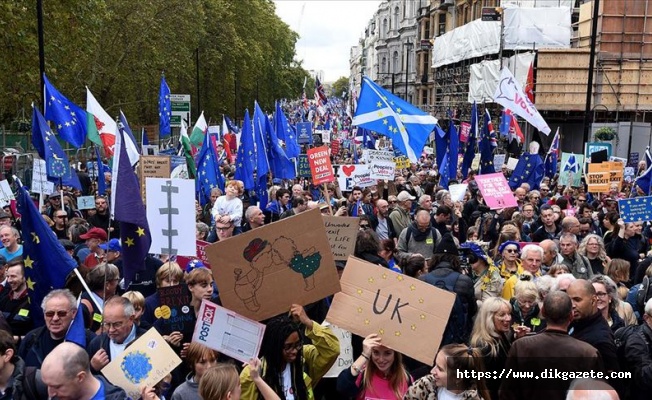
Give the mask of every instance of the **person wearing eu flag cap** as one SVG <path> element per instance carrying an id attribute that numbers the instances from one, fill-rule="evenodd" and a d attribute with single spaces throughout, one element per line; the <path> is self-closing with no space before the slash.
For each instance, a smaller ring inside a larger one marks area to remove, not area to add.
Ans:
<path id="1" fill-rule="evenodd" d="M 465 242 L 460 246 L 463 252 L 467 254 L 468 264 L 471 268 L 474 285 L 474 292 L 478 308 L 482 305 L 483 301 L 493 297 L 497 297 L 501 295 L 503 285 L 499 269 L 494 265 L 493 261 L 477 243 L 469 242 Z"/>

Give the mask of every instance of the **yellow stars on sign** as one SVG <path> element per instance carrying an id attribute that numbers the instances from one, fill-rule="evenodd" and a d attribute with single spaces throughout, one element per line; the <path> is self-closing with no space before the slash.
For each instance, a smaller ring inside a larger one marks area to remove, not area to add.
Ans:
<path id="1" fill-rule="evenodd" d="M 419 298 L 418 300 L 419 304 L 423 304 L 424 303 L 424 299 L 423 298 Z"/>
<path id="2" fill-rule="evenodd" d="M 379 117 L 384 117 L 384 113 L 382 111 L 378 111 L 377 114 Z"/>
<path id="3" fill-rule="evenodd" d="M 416 286 L 413 284 L 411 285 L 409 286 L 411 287 L 409 287 L 411 291 L 412 291 L 416 290 Z"/>
<path id="4" fill-rule="evenodd" d="M 362 289 L 358 289 L 357 292 L 360 296 L 361 295 L 363 294 L 363 290 Z"/>
<path id="5" fill-rule="evenodd" d="M 363 312 L 363 308 L 362 307 L 358 307 L 357 310 L 358 313 L 362 313 Z"/>
<path id="6" fill-rule="evenodd" d="M 416 331 L 416 325 L 414 324 L 411 325 L 411 330 L 414 331 Z"/>
<path id="7" fill-rule="evenodd" d="M 405 278 L 401 275 L 397 275 L 396 278 L 397 280 L 402 282 L 404 279 Z"/>
<path id="8" fill-rule="evenodd" d="M 396 109 L 396 112 L 400 114 L 402 111 L 402 110 L 400 107 Z"/>
<path id="9" fill-rule="evenodd" d="M 136 232 L 138 235 L 139 236 L 144 236 L 145 234 L 144 228 L 140 227 L 136 230 Z"/>
<path id="10" fill-rule="evenodd" d="M 31 232 L 32 240 L 34 243 L 39 244 L 40 244 L 40 239 L 36 233 L 35 232 Z"/>
<path id="11" fill-rule="evenodd" d="M 370 321 L 369 319 L 365 319 L 364 322 L 365 325 L 369 325 Z"/>
<path id="12" fill-rule="evenodd" d="M 426 318 L 425 314 L 420 314 L 420 316 L 419 316 L 421 320 L 425 320 Z"/>
<path id="13" fill-rule="evenodd" d="M 388 124 L 388 120 L 387 119 L 383 119 L 383 124 L 386 125 Z"/>
<path id="14" fill-rule="evenodd" d="M 373 284 L 375 281 L 376 280 L 372 277 L 370 277 L 369 279 L 368 277 L 368 282 Z"/>
<path id="15" fill-rule="evenodd" d="M 379 329 L 379 334 L 382 335 L 385 333 L 384 329 L 380 328 L 382 329 Z"/>
<path id="16" fill-rule="evenodd" d="M 27 255 L 23 262 L 26 268 L 33 268 L 33 265 L 34 261 Z"/>
<path id="17" fill-rule="evenodd" d="M 385 279 L 383 280 L 387 279 L 387 275 L 388 274 L 384 273 L 381 275 L 382 279 Z"/>
<path id="18" fill-rule="evenodd" d="M 382 107 L 382 104 L 379 100 L 376 104 L 377 107 L 380 108 Z"/>
<path id="19" fill-rule="evenodd" d="M 395 331 L 394 335 L 397 337 L 400 337 L 401 336 L 401 332 L 399 331 Z"/>
<path id="20" fill-rule="evenodd" d="M 31 280 L 31 277 L 28 277 L 26 281 L 26 283 L 28 287 L 30 290 L 34 290 L 35 282 Z"/>
<path id="21" fill-rule="evenodd" d="M 125 240 L 125 244 L 129 247 L 133 246 L 134 244 L 134 239 L 130 237 L 129 237 Z"/>

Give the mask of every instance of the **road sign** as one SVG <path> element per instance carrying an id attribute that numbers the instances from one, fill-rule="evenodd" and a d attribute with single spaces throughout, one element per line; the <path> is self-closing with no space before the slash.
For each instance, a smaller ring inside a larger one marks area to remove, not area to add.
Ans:
<path id="1" fill-rule="evenodd" d="M 187 125 L 190 126 L 190 112 L 191 108 L 190 95 L 170 94 L 171 108 L 171 112 L 170 125 L 173 127 L 181 127 L 181 118 L 188 120 Z"/>

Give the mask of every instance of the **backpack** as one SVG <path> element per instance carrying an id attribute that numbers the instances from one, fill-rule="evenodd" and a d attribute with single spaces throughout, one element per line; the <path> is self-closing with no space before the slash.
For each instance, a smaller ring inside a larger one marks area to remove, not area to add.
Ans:
<path id="1" fill-rule="evenodd" d="M 641 316 L 646 312 L 644 311 L 646 302 L 652 297 L 652 287 L 649 276 L 644 276 L 642 281 L 641 286 L 636 295 L 636 306 Z"/>
<path id="2" fill-rule="evenodd" d="M 455 343 L 466 343 L 469 338 L 468 305 L 464 304 L 460 296 L 454 290 L 456 284 L 458 280 L 463 274 L 454 271 L 445 276 L 439 277 L 435 276 L 431 273 L 424 276 L 424 281 L 441 289 L 455 294 L 455 299 L 442 339 L 440 346 Z"/>

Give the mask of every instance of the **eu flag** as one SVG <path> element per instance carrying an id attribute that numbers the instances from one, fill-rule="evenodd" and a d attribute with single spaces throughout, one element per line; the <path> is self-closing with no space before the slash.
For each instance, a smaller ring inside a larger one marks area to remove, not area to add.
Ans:
<path id="1" fill-rule="evenodd" d="M 170 123 L 171 113 L 171 107 L 170 90 L 167 84 L 164 76 L 162 74 L 161 78 L 159 94 L 159 129 L 160 137 L 165 137 L 171 135 L 171 127 Z"/>
<path id="2" fill-rule="evenodd" d="M 284 179 L 294 179 L 296 175 L 294 164 L 287 156 L 285 152 L 279 143 L 278 138 L 269 118 L 265 118 L 265 125 L 267 152 L 267 156 L 272 174 L 275 178 Z"/>
<path id="3" fill-rule="evenodd" d="M 265 121 L 267 118 L 256 101 L 254 107 L 253 126 L 254 140 L 256 152 L 256 174 L 259 179 L 265 175 L 270 171 L 269 161 L 267 155 L 267 141 L 265 140 L 266 132 L 266 128 Z"/>
<path id="4" fill-rule="evenodd" d="M 466 179 L 476 153 L 476 146 L 478 130 L 478 114 L 477 105 L 475 100 L 472 107 L 470 125 L 471 125 L 468 139 L 467 139 L 465 152 L 463 157 L 462 168 L 462 172 L 464 179 Z"/>
<path id="5" fill-rule="evenodd" d="M 68 143 L 77 148 L 81 148 L 86 140 L 87 130 L 87 113 L 82 109 L 64 96 L 52 85 L 44 74 L 45 90 L 45 100 L 46 104 L 45 111 L 45 118 L 55 123 L 59 136 Z"/>
<path id="6" fill-rule="evenodd" d="M 196 191 L 199 195 L 199 201 L 202 206 L 210 202 L 210 193 L 213 188 L 218 187 L 224 192 L 225 188 L 225 181 L 219 167 L 218 157 L 211 143 L 211 134 L 209 133 L 204 136 L 203 144 L 197 159 L 197 177 L 195 181 L 196 187 Z"/>
<path id="7" fill-rule="evenodd" d="M 44 324 L 41 303 L 46 294 L 53 289 L 60 289 L 64 287 L 68 274 L 76 268 L 77 264 L 65 250 L 36 207 L 27 191 L 22 185 L 18 190 L 17 201 L 18 211 L 21 215 L 21 222 L 23 242 L 23 256 L 25 268 L 25 275 L 30 301 L 30 311 L 36 327 Z"/>
<path id="8" fill-rule="evenodd" d="M 493 163 L 493 152 L 497 145 L 497 140 L 489 112 L 489 111 L 485 109 L 484 123 L 479 148 L 481 154 L 480 169 L 480 174 L 484 174 L 495 173 L 495 169 Z"/>
<path id="9" fill-rule="evenodd" d="M 66 186 L 71 186 L 81 190 L 81 184 L 75 171 L 70 167 L 68 158 L 58 142 L 57 138 L 49 128 L 45 119 L 35 106 L 33 107 L 32 126 L 32 143 L 40 157 L 46 161 L 46 174 L 49 181 Z"/>
<path id="10" fill-rule="evenodd" d="M 446 152 L 439 167 L 440 180 L 439 183 L 444 189 L 448 189 L 448 183 L 450 179 L 450 167 L 449 154 L 450 153 Z"/>
<path id="11" fill-rule="evenodd" d="M 122 248 L 123 271 L 125 283 L 125 287 L 128 286 L 136 272 L 144 269 L 144 260 L 149 250 L 151 243 L 151 237 L 145 210 L 142 199 L 138 179 L 131 166 L 125 144 L 125 136 L 121 128 L 116 137 L 116 141 L 112 172 L 112 197 L 111 202 L 114 219 L 119 222 L 120 236 Z"/>
<path id="12" fill-rule="evenodd" d="M 435 133 L 434 138 L 435 136 L 435 151 L 437 166 L 441 166 L 443 163 L 444 157 L 447 151 L 447 133 L 437 123 L 434 128 Z"/>
<path id="13" fill-rule="evenodd" d="M 296 136 L 292 129 L 291 129 L 286 117 L 282 110 L 279 102 L 276 102 L 276 108 L 274 117 L 275 125 L 274 127 L 278 138 L 284 141 L 285 145 L 285 153 L 288 158 L 296 158 L 300 153 L 300 148 L 298 144 Z"/>
<path id="14" fill-rule="evenodd" d="M 448 177 L 453 180 L 457 179 L 458 156 L 459 150 L 459 135 L 454 123 L 452 116 L 449 111 L 448 139 L 448 165 L 449 170 Z"/>
<path id="15" fill-rule="evenodd" d="M 559 154 L 559 146 L 560 136 L 559 129 L 558 127 L 545 160 L 545 176 L 551 179 L 553 178 L 557 171 L 557 166 Z"/>
<path id="16" fill-rule="evenodd" d="M 364 77 L 357 109 L 353 120 L 352 125 L 369 129 L 392 139 L 393 146 L 409 158 L 411 162 L 416 163 L 431 132 L 437 122 L 436 118 L 422 111 L 416 107 L 383 89 L 367 77 Z"/>
<path id="17" fill-rule="evenodd" d="M 74 319 L 69 327 L 65 337 L 65 342 L 72 342 L 80 346 L 85 349 L 87 344 L 86 341 L 86 333 L 84 323 L 83 313 L 80 308 L 80 304 L 78 302 L 77 309 Z"/>
<path id="18" fill-rule="evenodd" d="M 533 190 L 538 190 L 544 175 L 544 164 L 539 154 L 524 153 L 520 158 L 508 182 L 511 189 L 514 190 L 520 186 L 524 182 L 528 183 L 532 191 Z"/>
<path id="19" fill-rule="evenodd" d="M 236 169 L 234 174 L 234 178 L 243 182 L 245 189 L 250 190 L 255 188 L 255 185 L 253 177 L 254 173 L 254 167 L 253 163 L 254 157 L 254 142 L 252 125 L 248 109 L 245 113 L 240 140 L 236 157 Z"/>

